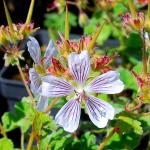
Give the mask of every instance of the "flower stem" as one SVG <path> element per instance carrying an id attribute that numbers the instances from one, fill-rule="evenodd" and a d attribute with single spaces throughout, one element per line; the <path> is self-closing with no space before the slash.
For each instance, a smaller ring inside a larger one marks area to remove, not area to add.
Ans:
<path id="1" fill-rule="evenodd" d="M 59 99 L 60 98 L 55 98 L 50 104 L 50 106 L 49 104 L 45 111 L 45 113 L 48 113 L 57 102 Z"/>
<path id="2" fill-rule="evenodd" d="M 21 150 L 24 150 L 24 134 L 21 128 Z"/>
<path id="3" fill-rule="evenodd" d="M 138 105 L 131 109 L 128 108 L 128 104 L 129 105 L 128 103 L 125 107 L 125 110 L 129 112 L 132 112 L 140 108 L 144 103 L 142 100 Z"/>
<path id="4" fill-rule="evenodd" d="M 148 18 L 150 21 L 150 0 L 148 0 Z"/>
<path id="5" fill-rule="evenodd" d="M 116 132 L 116 128 L 114 128 L 104 140 L 99 146 L 97 150 L 103 150 L 103 149 L 110 139 L 114 134 Z"/>
<path id="6" fill-rule="evenodd" d="M 146 49 L 145 39 L 144 35 L 145 37 L 144 33 L 145 34 L 144 30 L 141 31 L 141 35 L 143 42 L 143 67 L 144 77 L 148 76 L 147 75 L 147 62 Z"/>
<path id="7" fill-rule="evenodd" d="M 27 149 L 25 150 L 31 150 L 32 145 L 34 140 L 34 135 L 33 130 L 30 135 L 29 141 L 27 147 Z"/>
<path id="8" fill-rule="evenodd" d="M 27 92 L 30 97 L 32 101 L 32 105 L 35 106 L 35 101 L 29 88 L 26 82 L 25 77 L 21 68 L 21 67 L 19 63 L 17 66 L 18 69 L 23 82 Z"/>
<path id="9" fill-rule="evenodd" d="M 66 1 L 66 4 L 68 4 L 72 5 L 77 6 L 77 3 L 75 2 L 70 1 Z"/>
<path id="10" fill-rule="evenodd" d="M 7 137 L 7 135 L 4 128 L 3 127 L 1 123 L 0 124 L 0 133 L 5 137 Z"/>
<path id="11" fill-rule="evenodd" d="M 128 4 L 132 17 L 134 17 L 135 19 L 136 15 L 136 11 L 133 4 L 132 0 L 128 0 Z"/>

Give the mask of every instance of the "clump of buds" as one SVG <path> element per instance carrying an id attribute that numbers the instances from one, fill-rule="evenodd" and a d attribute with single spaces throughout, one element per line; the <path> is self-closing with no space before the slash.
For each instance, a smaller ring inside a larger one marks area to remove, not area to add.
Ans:
<path id="1" fill-rule="evenodd" d="M 112 57 L 106 56 L 100 56 L 102 57 L 98 57 L 94 58 L 94 64 L 93 62 L 94 66 L 94 69 L 97 70 L 102 71 L 100 72 L 104 73 L 111 70 L 111 67 L 109 65 L 112 60 Z"/>
<path id="2" fill-rule="evenodd" d="M 138 12 L 136 16 L 134 17 L 129 13 L 124 14 L 123 17 L 123 27 L 125 27 L 129 32 L 133 30 L 139 31 L 144 28 L 145 19 L 144 14 L 143 12 Z"/>
<path id="3" fill-rule="evenodd" d="M 31 34 L 37 30 L 35 28 L 34 30 L 34 25 L 33 23 L 27 24 L 22 24 L 18 23 L 20 24 L 12 24 L 12 26 L 8 26 L 4 27 L 3 25 L 1 26 L 0 27 L 0 41 L 1 51 L 5 52 L 5 57 L 4 55 L 5 62 L 5 66 L 7 66 L 11 64 L 14 65 L 17 63 L 18 63 L 19 59 L 23 59 L 22 55 L 24 51 L 20 51 L 19 43 L 25 39 Z"/>
<path id="4" fill-rule="evenodd" d="M 38 28 L 34 29 L 34 23 L 31 23 L 31 18 L 33 10 L 34 2 L 35 1 L 31 1 L 30 7 L 28 13 L 26 21 L 23 25 L 23 23 L 14 24 L 11 19 L 7 6 L 5 2 L 6 1 L 3 1 L 4 5 L 5 12 L 7 20 L 8 26 L 5 27 L 4 25 L 0 26 L 0 50 L 4 52 L 5 53 L 4 57 L 5 61 L 5 65 L 7 66 L 11 64 L 12 65 L 18 65 L 19 63 L 19 59 L 23 59 L 22 55 L 23 53 L 23 51 L 21 51 L 21 45 L 24 40 L 31 34 L 37 30 L 37 29 Z"/>
<path id="5" fill-rule="evenodd" d="M 137 3 L 144 5 L 148 4 L 148 0 L 137 0 Z"/>
<path id="6" fill-rule="evenodd" d="M 148 103 L 150 103 L 150 89 L 149 91 L 150 87 L 150 76 L 148 73 L 147 76 L 143 75 L 144 74 L 139 75 L 137 74 L 133 71 L 131 71 L 133 75 L 137 81 L 137 82 L 139 89 L 137 95 L 137 99 L 138 99 L 140 103 L 138 105 L 131 109 L 129 108 L 129 104 L 127 104 L 125 109 L 127 110 L 125 111 L 134 111 L 140 108 L 143 104 Z"/>
<path id="7" fill-rule="evenodd" d="M 145 75 L 144 77 L 142 73 L 142 75 L 137 75 L 133 70 L 132 73 L 136 79 L 140 90 L 139 91 L 139 99 L 144 102 L 146 103 L 150 103 L 150 89 L 149 91 L 150 87 L 150 75 L 148 74 L 145 78 Z"/>
<path id="8" fill-rule="evenodd" d="M 49 73 L 55 75 L 60 76 L 65 73 L 66 69 L 65 68 L 61 63 L 59 60 L 54 57 L 53 56 L 51 60 L 52 64 L 48 69 L 47 69 Z"/>
<path id="9" fill-rule="evenodd" d="M 67 66 L 66 68 L 61 62 L 61 60 L 60 62 L 57 58 L 53 57 L 52 57 L 51 61 L 52 63 L 48 69 L 47 68 L 48 73 L 50 73 L 51 74 L 59 77 L 62 76 L 63 73 L 64 77 L 66 77 L 68 79 L 72 79 L 72 76 Z"/>
<path id="10" fill-rule="evenodd" d="M 146 0 L 148 1 L 144 0 L 139 0 L 140 3 L 148 3 L 148 8 L 147 15 L 146 15 L 142 12 L 137 12 L 131 0 L 128 0 L 129 10 L 130 8 L 130 13 L 124 14 L 123 17 L 123 25 L 129 32 L 133 30 L 140 31 L 142 31 L 144 29 L 146 31 L 150 31 L 150 1 Z"/>
<path id="11" fill-rule="evenodd" d="M 89 43 L 91 42 L 92 38 L 91 36 L 84 37 L 80 38 L 81 39 L 76 41 L 74 40 L 75 41 L 71 40 L 65 40 L 64 36 L 61 34 L 60 35 L 61 41 L 57 41 L 56 44 L 59 49 L 61 54 L 65 57 L 67 57 L 69 53 L 70 54 L 71 52 L 75 52 L 80 53 L 82 50 L 87 49 Z"/>
<path id="12" fill-rule="evenodd" d="M 1 26 L 0 27 L 0 44 L 3 45 L 7 45 L 11 43 L 12 44 L 16 44 L 21 40 L 23 40 L 31 34 L 37 30 L 35 28 L 34 30 L 34 25 L 33 23 L 27 24 L 23 24 L 20 23 L 16 24 L 12 24 L 12 28 L 9 26 L 4 27 L 3 25 Z"/>

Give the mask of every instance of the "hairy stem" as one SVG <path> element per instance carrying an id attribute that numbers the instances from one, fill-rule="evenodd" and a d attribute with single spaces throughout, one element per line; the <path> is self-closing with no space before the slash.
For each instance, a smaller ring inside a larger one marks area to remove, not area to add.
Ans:
<path id="1" fill-rule="evenodd" d="M 148 0 L 148 18 L 150 21 L 150 0 Z"/>
<path id="2" fill-rule="evenodd" d="M 70 1 L 66 1 L 66 4 L 68 4 L 72 5 L 77 6 L 77 3 L 75 2 Z"/>
<path id="3" fill-rule="evenodd" d="M 21 150 L 24 150 L 24 134 L 21 128 Z"/>
<path id="4" fill-rule="evenodd" d="M 138 105 L 131 109 L 128 108 L 128 104 L 129 105 L 128 103 L 125 107 L 125 110 L 129 112 L 132 112 L 140 108 L 144 103 L 142 100 Z"/>
<path id="5" fill-rule="evenodd" d="M 30 135 L 29 141 L 27 145 L 27 149 L 25 150 L 31 150 L 34 139 L 34 135 L 33 130 Z"/>
<path id="6" fill-rule="evenodd" d="M 134 17 L 135 19 L 136 15 L 136 11 L 133 4 L 132 0 L 128 0 L 128 4 L 132 17 Z"/>
<path id="7" fill-rule="evenodd" d="M 7 137 L 7 135 L 4 128 L 3 127 L 1 123 L 0 124 L 0 134 L 1 134 L 5 137 Z"/>
<path id="8" fill-rule="evenodd" d="M 45 113 L 48 113 L 57 102 L 59 99 L 60 98 L 55 98 L 50 104 L 50 106 L 49 104 L 45 111 Z"/>
<path id="9" fill-rule="evenodd" d="M 35 106 L 35 101 L 29 88 L 26 82 L 25 77 L 21 68 L 20 64 L 18 64 L 17 67 L 18 69 L 23 82 L 27 92 L 30 97 L 32 101 L 33 106 Z"/>
<path id="10" fill-rule="evenodd" d="M 144 77 L 148 76 L 147 75 L 147 62 L 146 49 L 145 37 L 144 33 L 145 34 L 144 30 L 142 30 L 141 33 L 141 37 L 143 41 L 143 59 L 142 57 L 143 61 L 143 67 Z"/>
<path id="11" fill-rule="evenodd" d="M 103 150 L 103 149 L 110 139 L 114 134 L 116 132 L 116 128 L 115 127 L 103 141 L 99 146 L 97 150 Z"/>

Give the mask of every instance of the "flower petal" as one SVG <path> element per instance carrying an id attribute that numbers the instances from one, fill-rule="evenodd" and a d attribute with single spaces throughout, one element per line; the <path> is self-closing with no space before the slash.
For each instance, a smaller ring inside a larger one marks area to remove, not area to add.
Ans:
<path id="1" fill-rule="evenodd" d="M 36 64 L 41 64 L 41 52 L 39 44 L 37 40 L 33 37 L 29 37 L 30 41 L 27 42 L 28 52 L 29 50 L 30 55 L 35 63 Z"/>
<path id="2" fill-rule="evenodd" d="M 57 124 L 63 127 L 65 131 L 71 132 L 71 133 L 75 131 L 78 128 L 79 124 L 80 117 L 81 113 L 81 105 L 79 101 L 78 102 L 78 98 L 75 99 L 71 100 L 70 100 L 65 104 L 57 114 L 55 118 Z"/>
<path id="3" fill-rule="evenodd" d="M 87 78 L 90 70 L 90 59 L 87 51 L 83 51 L 79 54 L 78 54 L 75 52 L 71 53 L 68 58 L 68 62 L 69 68 L 74 78 L 77 82 L 82 83 L 85 81 L 86 81 Z"/>
<path id="4" fill-rule="evenodd" d="M 87 96 L 86 103 L 86 108 L 89 116 L 94 125 L 100 128 L 104 128 L 106 126 L 109 119 L 113 119 L 114 117 L 114 113 L 115 111 L 113 107 L 109 104 L 108 103 L 101 100 L 93 96 L 89 96 L 88 98 Z"/>
<path id="5" fill-rule="evenodd" d="M 109 94 L 114 94 L 119 93 L 124 89 L 124 85 L 122 81 L 119 78 L 119 73 L 115 71 L 110 71 L 108 72 L 103 74 L 99 76 L 90 83 L 85 89 L 85 91 L 90 92 L 100 93 Z"/>
<path id="6" fill-rule="evenodd" d="M 50 66 L 51 62 L 51 57 L 55 55 L 56 55 L 57 52 L 52 41 L 53 40 L 50 40 L 48 45 L 45 51 L 44 58 L 44 62 L 45 68 L 48 68 Z"/>
<path id="7" fill-rule="evenodd" d="M 43 112 L 44 112 L 48 105 L 48 98 L 44 96 L 40 96 L 39 101 L 37 105 L 37 110 Z"/>
<path id="8" fill-rule="evenodd" d="M 29 77 L 31 82 L 30 87 L 33 94 L 34 92 L 34 94 L 39 92 L 39 91 L 41 84 L 41 79 L 39 75 L 35 70 L 36 69 L 32 68 L 29 70 Z"/>
<path id="9" fill-rule="evenodd" d="M 42 86 L 42 94 L 43 96 L 52 97 L 57 97 L 66 96 L 74 90 L 73 86 L 69 83 L 68 82 L 63 80 L 60 78 L 50 75 L 43 77 L 42 80 L 43 81 Z"/>

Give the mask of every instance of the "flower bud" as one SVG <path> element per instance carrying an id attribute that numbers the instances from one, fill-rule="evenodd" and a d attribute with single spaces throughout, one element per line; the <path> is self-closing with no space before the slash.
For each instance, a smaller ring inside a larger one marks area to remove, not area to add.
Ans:
<path id="1" fill-rule="evenodd" d="M 140 4 L 144 5 L 148 4 L 148 0 L 137 0 L 137 3 Z"/>
<path id="2" fill-rule="evenodd" d="M 88 21 L 88 15 L 87 17 L 86 13 L 82 12 L 79 14 L 79 24 L 81 27 L 85 27 L 83 26 L 87 25 Z"/>
<path id="3" fill-rule="evenodd" d="M 140 13 L 137 13 L 136 17 L 130 16 L 132 15 L 128 13 L 124 15 L 123 16 L 123 26 L 129 31 L 131 31 L 133 29 L 137 31 L 138 31 L 144 28 L 145 19 L 144 14 L 143 12 L 138 12 Z"/>

